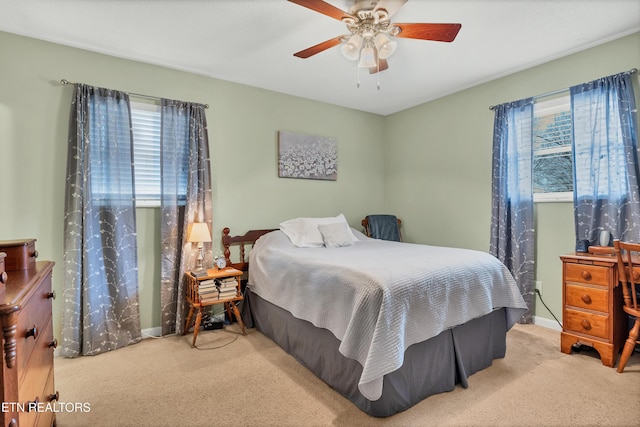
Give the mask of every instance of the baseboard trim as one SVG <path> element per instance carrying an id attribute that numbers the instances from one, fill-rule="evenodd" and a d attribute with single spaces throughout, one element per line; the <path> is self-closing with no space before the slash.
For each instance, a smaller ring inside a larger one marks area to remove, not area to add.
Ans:
<path id="1" fill-rule="evenodd" d="M 141 330 L 142 339 L 155 338 L 160 338 L 161 336 L 162 331 L 161 327 L 152 327 L 154 328 L 149 328 Z M 57 347 L 54 351 L 54 357 L 61 357 L 61 347 Z"/>
<path id="2" fill-rule="evenodd" d="M 534 316 L 533 321 L 535 325 L 547 328 L 558 331 L 562 331 L 562 329 L 558 323 L 554 320 L 549 319 L 538 316 Z"/>
<path id="3" fill-rule="evenodd" d="M 157 327 L 149 328 L 141 330 L 142 337 L 143 339 L 152 338 L 157 338 L 161 337 L 162 333 L 162 330 L 160 326 Z"/>

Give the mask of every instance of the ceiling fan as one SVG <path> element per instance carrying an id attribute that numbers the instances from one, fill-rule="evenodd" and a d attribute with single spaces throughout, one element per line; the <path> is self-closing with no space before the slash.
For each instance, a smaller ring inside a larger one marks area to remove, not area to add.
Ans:
<path id="1" fill-rule="evenodd" d="M 377 73 L 389 68 L 387 59 L 396 49 L 395 38 L 408 38 L 446 42 L 452 42 L 456 37 L 461 27 L 460 23 L 391 23 L 390 18 L 409 0 L 354 0 L 354 5 L 346 12 L 322 0 L 287 0 L 343 22 L 351 34 L 338 36 L 298 52 L 294 56 L 305 59 L 337 45 L 342 43 L 342 52 L 345 57 L 354 61 L 359 60 L 358 68 L 368 68 L 370 73 Z"/>

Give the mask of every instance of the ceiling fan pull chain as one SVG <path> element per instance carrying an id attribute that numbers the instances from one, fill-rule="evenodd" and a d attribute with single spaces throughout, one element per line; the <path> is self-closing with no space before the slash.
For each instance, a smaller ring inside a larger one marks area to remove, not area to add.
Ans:
<path id="1" fill-rule="evenodd" d="M 360 82 L 359 73 L 360 68 L 357 64 L 356 66 L 357 70 L 357 88 L 361 87 L 360 86 Z"/>
<path id="2" fill-rule="evenodd" d="M 380 59 L 378 55 L 377 60 L 377 89 L 379 92 L 380 88 Z"/>

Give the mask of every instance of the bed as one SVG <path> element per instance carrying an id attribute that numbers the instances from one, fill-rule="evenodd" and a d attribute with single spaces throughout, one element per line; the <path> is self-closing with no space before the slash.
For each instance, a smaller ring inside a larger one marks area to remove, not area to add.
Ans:
<path id="1" fill-rule="evenodd" d="M 459 383 L 465 388 L 470 375 L 491 365 L 493 359 L 504 357 L 506 350 L 506 334 L 527 308 L 510 273 L 499 261 L 489 254 L 477 251 L 376 240 L 346 226 L 337 241 L 301 247 L 283 223 L 279 230 L 252 234 L 255 243 L 249 255 L 248 276 L 243 317 L 321 379 L 369 415 L 383 417 L 405 410 L 431 395 L 451 390 Z M 313 219 L 310 225 L 312 232 L 322 227 Z M 296 224 L 297 233 L 305 227 Z M 332 218 L 342 223 L 343 217 Z"/>

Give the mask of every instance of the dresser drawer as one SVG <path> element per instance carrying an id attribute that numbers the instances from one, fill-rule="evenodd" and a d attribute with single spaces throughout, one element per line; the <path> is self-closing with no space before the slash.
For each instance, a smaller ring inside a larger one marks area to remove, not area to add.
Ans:
<path id="1" fill-rule="evenodd" d="M 608 286 L 609 282 L 610 269 L 606 267 L 585 264 L 569 263 L 565 263 L 565 280 L 569 282 L 584 283 L 606 286 Z"/>
<path id="2" fill-rule="evenodd" d="M 37 371 L 34 371 L 33 377 L 30 372 L 29 380 L 21 385 L 18 392 L 18 400 L 27 409 L 30 402 L 38 402 L 41 408 L 46 410 L 46 404 L 51 401 L 52 390 L 53 386 L 53 377 L 54 371 L 52 365 L 47 366 L 41 365 Z M 52 425 L 47 423 L 47 420 L 53 420 L 53 417 L 47 412 L 37 412 L 37 409 L 32 411 L 18 412 L 19 422 L 19 426 L 31 426 Z"/>
<path id="3" fill-rule="evenodd" d="M 53 357 L 55 348 L 50 344 L 54 341 L 52 323 L 50 320 L 43 328 L 33 347 L 29 358 L 20 358 L 17 364 L 18 374 L 18 384 L 21 385 L 34 380 L 34 372 L 39 372 L 49 366 L 53 366 Z"/>
<path id="4" fill-rule="evenodd" d="M 609 316 L 579 311 L 566 308 L 564 312 L 564 316 L 563 320 L 565 330 L 579 333 L 608 340 L 609 338 Z"/>
<path id="5" fill-rule="evenodd" d="M 19 380 L 18 391 L 19 400 L 23 402 L 34 400 L 36 396 L 40 396 L 44 392 L 46 384 L 48 380 L 49 372 L 53 366 L 53 350 L 47 346 L 41 346 L 34 351 L 31 358 L 28 363 L 24 372 L 24 376 Z"/>
<path id="6" fill-rule="evenodd" d="M 7 272 L 19 270 L 29 270 L 35 268 L 37 258 L 38 254 L 35 247 L 36 239 L 25 239 L 23 240 L 18 240 L 0 241 L 0 252 L 6 253 L 5 264 L 5 268 Z"/>
<path id="7" fill-rule="evenodd" d="M 606 288 L 590 287 L 567 283 L 565 287 L 565 302 L 567 306 L 571 306 L 607 313 L 609 308 L 609 290 Z"/>
<path id="8" fill-rule="evenodd" d="M 49 375 L 43 394 L 42 400 L 46 403 L 52 403 L 53 409 L 57 408 L 54 404 L 58 402 L 59 397 L 56 393 L 54 382 L 54 369 L 51 369 Z M 37 426 L 50 427 L 55 425 L 55 411 L 48 411 L 38 413 Z"/>
<path id="9" fill-rule="evenodd" d="M 52 316 L 52 303 L 48 293 L 51 292 L 51 275 L 47 275 L 38 286 L 31 298 L 26 303 L 18 315 L 16 337 L 17 367 L 19 380 L 23 377 L 33 353 L 48 347 L 49 343 L 53 340 L 51 320 Z M 35 338 L 33 335 L 35 327 Z"/>

